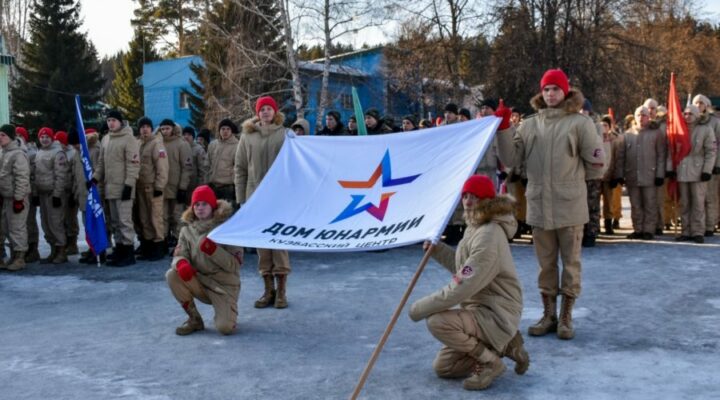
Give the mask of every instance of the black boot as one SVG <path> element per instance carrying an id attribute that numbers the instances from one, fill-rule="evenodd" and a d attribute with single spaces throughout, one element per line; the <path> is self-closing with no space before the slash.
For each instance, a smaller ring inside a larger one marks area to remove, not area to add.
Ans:
<path id="1" fill-rule="evenodd" d="M 131 245 L 118 244 L 116 254 L 112 261 L 108 261 L 107 265 L 113 267 L 124 267 L 136 264 L 135 263 L 135 259 L 133 251 L 133 246 Z"/>
<path id="2" fill-rule="evenodd" d="M 612 220 L 613 219 L 607 218 L 605 220 L 604 218 L 604 223 L 605 233 L 609 235 L 613 235 L 614 234 L 614 230 Z"/>
<path id="3" fill-rule="evenodd" d="M 165 249 L 164 242 L 155 242 L 149 241 L 148 244 L 149 249 L 148 252 L 147 261 L 155 261 L 163 259 L 165 255 Z"/>

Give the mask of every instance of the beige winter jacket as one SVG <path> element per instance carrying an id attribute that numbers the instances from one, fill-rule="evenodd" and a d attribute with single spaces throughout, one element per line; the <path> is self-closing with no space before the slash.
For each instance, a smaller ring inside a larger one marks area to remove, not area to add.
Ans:
<path id="1" fill-rule="evenodd" d="M 189 183 L 188 187 L 193 191 L 197 186 L 207 184 L 208 173 L 209 167 L 207 154 L 204 148 L 200 144 L 193 142 L 191 146 L 192 162 L 192 166 L 190 174 Z"/>
<path id="2" fill-rule="evenodd" d="M 169 172 L 168 155 L 165 149 L 161 135 L 155 134 L 147 138 L 141 137 L 137 139 L 140 144 L 140 154 L 141 164 L 137 184 L 138 190 L 159 191 L 163 191 L 167 185 Z"/>
<path id="3" fill-rule="evenodd" d="M 182 132 L 179 125 L 175 125 L 173 129 L 173 134 L 167 137 L 162 136 L 165 149 L 167 153 L 168 164 L 169 166 L 168 180 L 164 190 L 164 199 L 175 199 L 178 190 L 182 190 L 187 191 L 189 185 L 192 168 L 192 151 L 189 144 L 182 138 Z M 158 131 L 155 135 L 161 135 Z M 187 194 L 189 200 L 190 193 Z"/>
<path id="4" fill-rule="evenodd" d="M 719 118 L 713 114 L 707 114 L 707 123 L 711 128 L 713 130 L 715 143 L 716 145 L 716 150 L 720 144 L 720 118 Z M 720 167 L 720 157 L 716 153 L 716 158 L 715 167 Z"/>
<path id="5" fill-rule="evenodd" d="M 200 244 L 210 231 L 230 218 L 233 212 L 231 205 L 223 200 L 217 200 L 218 206 L 209 221 L 201 221 L 196 218 L 191 207 L 183 213 L 182 220 L 188 224 L 181 229 L 175 254 L 172 263 L 172 268 L 177 270 L 177 263 L 183 259 L 187 260 L 197 272 L 196 277 L 206 290 L 211 291 L 222 296 L 226 296 L 229 302 L 237 303 L 240 287 L 239 263 L 233 254 L 242 251 L 242 247 L 233 247 L 218 244 L 216 250 L 212 255 L 208 255 L 200 250 Z"/>
<path id="6" fill-rule="evenodd" d="M 63 150 L 66 156 L 68 163 L 68 178 L 66 184 L 67 195 L 71 195 L 73 192 L 75 178 L 76 162 L 76 156 L 78 152 L 70 145 L 66 145 L 68 146 L 64 146 Z"/>
<path id="7" fill-rule="evenodd" d="M 0 197 L 3 198 L 17 200 L 22 200 L 28 197 L 31 193 L 30 184 L 30 166 L 27 154 L 21 149 L 20 145 L 17 141 L 13 140 L 0 150 Z"/>
<path id="8" fill-rule="evenodd" d="M 683 158 L 677 168 L 677 182 L 700 182 L 702 173 L 711 173 L 716 161 L 717 148 L 715 142 L 714 133 L 710 125 L 706 123 L 704 124 L 691 124 L 687 127 L 691 130 L 691 150 L 689 154 Z M 672 157 L 668 154 L 667 161 L 667 169 L 672 171 Z"/>
<path id="9" fill-rule="evenodd" d="M 518 329 L 523 307 L 522 287 L 519 281 L 508 242 L 513 236 L 517 228 L 517 223 L 513 215 L 514 203 L 508 196 L 500 196 L 482 203 L 482 219 L 469 225 L 455 252 L 450 246 L 440 242 L 433 252 L 433 258 L 454 275 L 449 284 L 432 294 L 424 297 L 413 303 L 409 311 L 411 319 L 417 321 L 428 317 L 433 314 L 450 309 L 457 305 L 466 310 L 473 311 L 481 331 L 492 347 L 501 353 Z"/>
<path id="10" fill-rule="evenodd" d="M 40 148 L 35 158 L 35 174 L 36 178 L 35 183 L 38 194 L 50 194 L 54 197 L 63 197 L 67 190 L 67 184 L 70 177 L 70 165 L 60 143 L 54 140 L 47 148 Z"/>
<path id="11" fill-rule="evenodd" d="M 109 200 L 120 199 L 125 185 L 132 187 L 132 196 L 134 199 L 134 190 L 140 167 L 139 150 L 139 146 L 138 142 L 133 135 L 132 128 L 125 126 L 117 131 L 108 133 L 102 140 L 100 155 L 98 158 L 97 168 L 94 172 L 94 178 L 100 182 L 104 183 L 105 198 Z"/>
<path id="12" fill-rule="evenodd" d="M 210 167 L 208 182 L 216 186 L 226 185 L 230 185 L 234 183 L 234 174 L 235 156 L 239 141 L 235 135 L 231 135 L 227 140 L 219 138 L 211 142 L 208 147 L 208 159 Z"/>
<path id="13" fill-rule="evenodd" d="M 655 178 L 664 178 L 665 172 L 664 142 L 659 139 L 659 131 L 656 129 L 641 129 L 634 127 L 623 135 L 622 143 L 617 148 L 617 152 L 615 166 L 615 178 L 624 178 L 628 186 L 637 187 L 647 187 L 654 186 Z"/>
<path id="14" fill-rule="evenodd" d="M 512 127 L 497 134 L 498 148 L 501 161 L 508 167 L 520 166 L 525 161 L 528 181 L 526 193 L 528 210 L 527 221 L 529 225 L 549 230 L 572 226 L 584 225 L 589 219 L 586 184 L 585 180 L 600 179 L 604 172 L 605 157 L 602 143 L 590 118 L 579 113 L 584 99 L 579 91 L 571 89 L 558 108 L 548 108 L 540 94 L 534 97 L 531 103 L 538 113 L 524 120 L 517 131 Z"/>
<path id="15" fill-rule="evenodd" d="M 271 125 L 261 127 L 258 117 L 245 121 L 242 126 L 243 130 L 236 152 L 235 159 L 234 179 L 237 204 L 241 206 L 254 192 L 270 168 L 278 154 L 284 142 L 288 129 L 283 126 L 284 114 L 277 112 Z"/>

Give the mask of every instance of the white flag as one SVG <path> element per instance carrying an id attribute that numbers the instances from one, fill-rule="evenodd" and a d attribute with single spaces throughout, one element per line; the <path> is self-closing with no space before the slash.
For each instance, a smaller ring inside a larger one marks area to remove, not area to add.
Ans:
<path id="1" fill-rule="evenodd" d="M 438 238 L 460 198 L 463 183 L 475 170 L 491 142 L 500 120 L 492 116 L 487 118 L 411 132 L 371 136 L 296 136 L 288 134 L 279 155 L 255 192 L 234 216 L 211 232 L 209 237 L 219 243 L 249 247 L 306 251 L 360 251 L 396 247 Z"/>

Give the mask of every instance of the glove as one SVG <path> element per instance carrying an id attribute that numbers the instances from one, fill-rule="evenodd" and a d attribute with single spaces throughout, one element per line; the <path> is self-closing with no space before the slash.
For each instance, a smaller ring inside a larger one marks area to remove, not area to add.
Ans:
<path id="1" fill-rule="evenodd" d="M 153 197 L 159 197 L 163 195 L 164 194 L 163 191 L 159 190 L 154 190 L 153 193 Z"/>
<path id="2" fill-rule="evenodd" d="M 503 171 L 501 171 L 498 175 L 499 180 L 503 180 L 507 179 L 508 175 L 507 172 Z"/>
<path id="3" fill-rule="evenodd" d="M 31 205 L 36 206 L 34 207 L 39 207 L 40 205 L 40 201 L 38 196 L 33 196 L 31 200 Z"/>
<path id="4" fill-rule="evenodd" d="M 672 179 L 676 179 L 677 175 L 675 171 L 667 171 L 665 175 L 666 178 Z"/>
<path id="5" fill-rule="evenodd" d="M 179 189 L 176 194 L 176 201 L 179 203 L 183 203 L 183 204 L 187 202 L 187 192 L 188 191 Z"/>
<path id="6" fill-rule="evenodd" d="M 17 214 L 22 212 L 24 209 L 25 208 L 23 200 L 14 200 L 13 203 L 13 212 Z"/>
<path id="7" fill-rule="evenodd" d="M 92 180 L 86 182 L 86 187 L 88 191 L 91 189 L 92 185 L 96 185 L 97 187 L 98 181 L 94 178 L 90 179 Z"/>
<path id="8" fill-rule="evenodd" d="M 504 104 L 504 100 L 500 99 L 498 107 L 494 114 L 496 117 L 503 118 L 497 130 L 504 130 L 510 128 L 511 124 L 510 123 L 510 119 L 512 112 L 510 108 L 507 108 Z"/>
<path id="9" fill-rule="evenodd" d="M 124 201 L 130 200 L 131 198 L 132 191 L 132 187 L 128 185 L 125 185 L 122 192 L 121 196 L 121 200 Z"/>
<path id="10" fill-rule="evenodd" d="M 719 175 L 720 175 L 720 167 L 714 167 L 712 171 L 712 174 Z"/>
<path id="11" fill-rule="evenodd" d="M 176 269 L 178 274 L 183 281 L 187 282 L 191 280 L 194 276 L 196 274 L 196 270 L 192 266 L 186 259 L 181 259 L 176 265 Z"/>
<path id="12" fill-rule="evenodd" d="M 662 178 L 655 178 L 655 182 L 654 182 L 656 187 L 659 187 L 663 185 L 664 181 L 664 179 Z"/>
<path id="13" fill-rule="evenodd" d="M 205 237 L 200 243 L 200 249 L 201 251 L 209 256 L 213 255 L 217 248 L 217 244 L 209 238 Z"/>
<path id="14" fill-rule="evenodd" d="M 711 180 L 711 174 L 709 173 L 702 173 L 701 176 L 701 181 L 706 182 Z"/>
<path id="15" fill-rule="evenodd" d="M 52 197 L 52 205 L 54 208 L 58 208 L 62 206 L 62 203 L 61 198 L 57 197 Z"/>

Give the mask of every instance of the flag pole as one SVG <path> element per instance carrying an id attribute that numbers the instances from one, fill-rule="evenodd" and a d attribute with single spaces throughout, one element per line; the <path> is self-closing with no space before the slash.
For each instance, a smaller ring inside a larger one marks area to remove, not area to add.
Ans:
<path id="1" fill-rule="evenodd" d="M 356 88 L 353 85 L 352 90 L 353 105 L 357 126 L 357 132 L 358 136 L 367 136 L 367 129 L 364 120 L 364 114 L 362 108 Z"/>
<path id="2" fill-rule="evenodd" d="M 414 288 L 429 259 L 431 254 L 435 247 L 433 242 L 428 248 L 419 264 L 417 269 L 393 314 L 381 338 L 375 348 L 370 359 L 361 375 L 359 380 L 350 398 L 352 400 L 356 400 L 360 393 L 364 385 L 366 380 L 386 342 L 396 323 L 402 310 L 407 302 L 410 294 Z"/>

